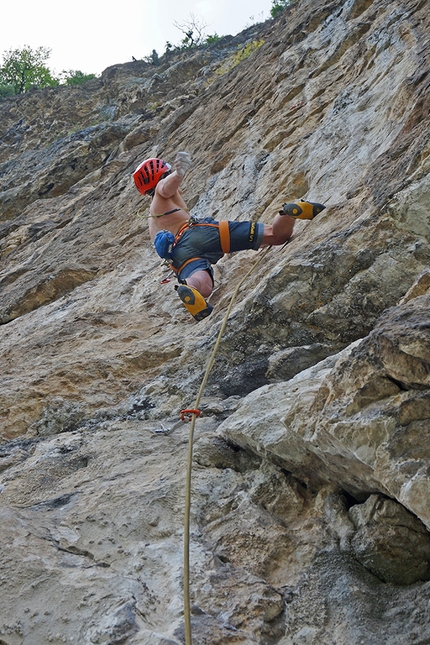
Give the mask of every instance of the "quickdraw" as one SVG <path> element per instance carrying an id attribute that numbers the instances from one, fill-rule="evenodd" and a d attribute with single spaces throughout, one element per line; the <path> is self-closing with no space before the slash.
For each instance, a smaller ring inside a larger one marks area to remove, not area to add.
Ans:
<path id="1" fill-rule="evenodd" d="M 181 421 L 187 421 L 187 422 L 191 421 L 191 420 L 193 416 L 198 417 L 201 415 L 201 411 L 197 409 L 185 409 L 181 411 L 180 416 Z"/>
<path id="2" fill-rule="evenodd" d="M 289 111 L 291 111 L 297 108 L 302 107 L 303 107 L 304 103 L 303 101 L 299 101 L 299 102 L 289 108 Z"/>

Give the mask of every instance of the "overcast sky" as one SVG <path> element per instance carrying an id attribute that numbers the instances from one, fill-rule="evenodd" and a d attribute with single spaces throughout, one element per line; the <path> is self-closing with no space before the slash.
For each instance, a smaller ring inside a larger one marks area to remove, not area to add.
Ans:
<path id="1" fill-rule="evenodd" d="M 5 0 L 2 7 L 0 25 L 0 64 L 6 50 L 20 48 L 27 44 L 34 49 L 40 46 L 48 47 L 53 51 L 46 64 L 56 74 L 64 70 L 79 70 L 83 72 L 100 74 L 109 65 L 131 61 L 133 55 L 138 59 L 150 54 L 154 48 L 161 55 L 164 51 L 167 40 L 177 46 L 184 36 L 174 23 L 188 23 L 193 15 L 199 25 L 206 25 L 204 34 L 234 35 L 256 22 L 261 22 L 270 17 L 272 0 L 165 0 L 156 2 L 151 0 L 128 0 L 124 2 L 104 0 L 73 0 L 69 2 L 54 0 Z"/>

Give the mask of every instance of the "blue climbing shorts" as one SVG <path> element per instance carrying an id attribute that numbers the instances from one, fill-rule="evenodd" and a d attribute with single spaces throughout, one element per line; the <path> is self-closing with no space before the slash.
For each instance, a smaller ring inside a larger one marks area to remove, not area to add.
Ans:
<path id="1" fill-rule="evenodd" d="M 217 226 L 218 221 L 210 217 L 196 220 L 197 225 L 191 224 L 182 235 L 174 247 L 172 265 L 177 272 L 178 281 L 183 281 L 197 271 L 202 270 L 207 270 L 213 279 L 213 270 L 211 265 L 216 264 L 224 254 L 221 247 L 219 230 Z M 258 250 L 262 242 L 264 230 L 264 224 L 260 222 L 245 221 L 241 222 L 229 221 L 230 245 L 230 252 L 253 249 Z"/>

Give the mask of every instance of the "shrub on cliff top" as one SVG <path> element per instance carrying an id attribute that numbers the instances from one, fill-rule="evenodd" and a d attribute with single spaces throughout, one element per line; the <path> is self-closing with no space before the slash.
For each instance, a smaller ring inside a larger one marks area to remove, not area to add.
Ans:
<path id="1" fill-rule="evenodd" d="M 63 81 L 67 85 L 81 85 L 87 81 L 96 78 L 96 74 L 86 74 L 79 70 L 67 70 L 69 71 L 64 70 L 62 74 L 63 74 Z"/>

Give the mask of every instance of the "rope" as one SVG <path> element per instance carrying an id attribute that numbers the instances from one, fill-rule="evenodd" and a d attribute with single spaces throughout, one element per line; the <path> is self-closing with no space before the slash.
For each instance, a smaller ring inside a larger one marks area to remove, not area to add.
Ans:
<path id="1" fill-rule="evenodd" d="M 203 392 L 208 380 L 210 372 L 213 366 L 218 349 L 235 299 L 242 285 L 248 277 L 260 263 L 267 254 L 271 247 L 269 246 L 262 252 L 257 260 L 239 282 L 232 296 L 221 326 L 217 339 L 209 359 L 204 376 L 197 395 L 193 410 L 187 410 L 183 412 L 191 413 L 191 422 L 188 445 L 188 454 L 186 480 L 185 505 L 184 534 L 184 610 L 185 632 L 185 641 L 186 645 L 192 645 L 190 601 L 190 565 L 189 561 L 190 541 L 190 521 L 191 499 L 191 486 L 192 464 L 194 431 L 196 418 L 200 415 L 199 407 Z"/>

